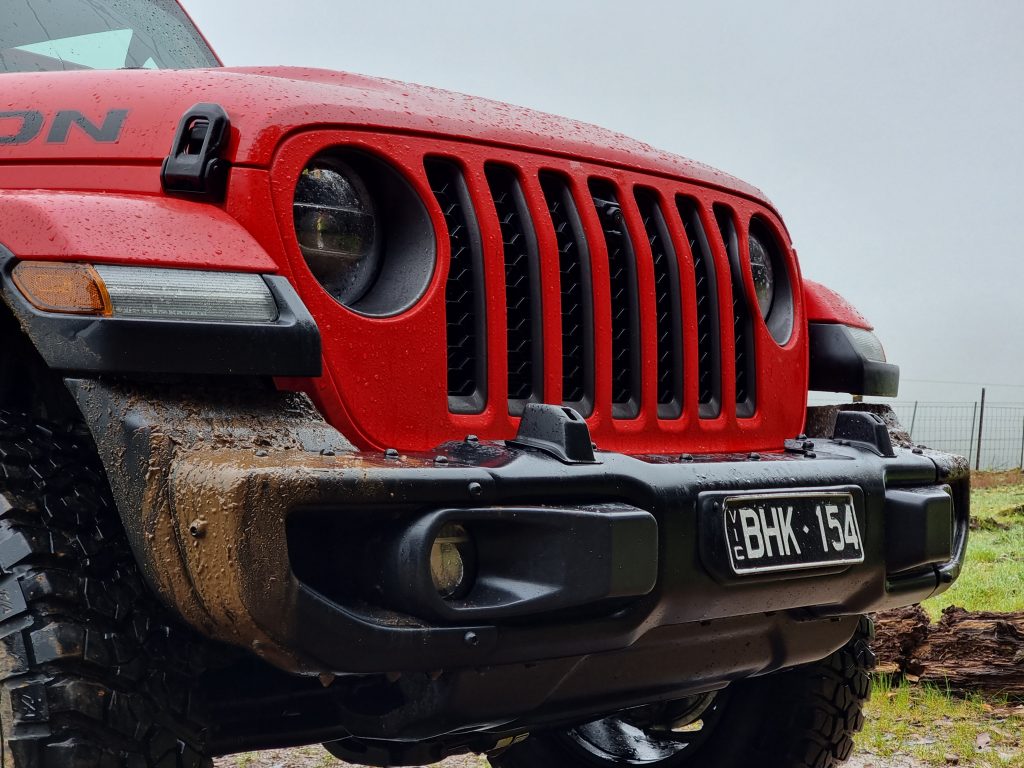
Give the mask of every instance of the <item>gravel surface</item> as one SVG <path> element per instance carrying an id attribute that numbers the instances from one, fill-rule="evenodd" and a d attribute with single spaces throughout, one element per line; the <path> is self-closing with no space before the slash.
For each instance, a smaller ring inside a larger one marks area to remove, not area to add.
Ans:
<path id="1" fill-rule="evenodd" d="M 345 763 L 340 763 L 320 747 L 307 747 L 302 749 L 265 752 L 219 759 L 215 763 L 216 768 L 355 768 Z M 924 768 L 924 764 L 907 760 L 888 760 L 867 755 L 853 757 L 843 768 Z M 435 768 L 487 768 L 487 761 L 474 755 L 450 759 L 440 764 Z"/>

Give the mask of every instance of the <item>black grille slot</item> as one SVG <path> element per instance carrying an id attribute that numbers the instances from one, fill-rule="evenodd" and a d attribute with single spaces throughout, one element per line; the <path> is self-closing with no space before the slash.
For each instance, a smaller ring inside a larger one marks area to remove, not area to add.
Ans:
<path id="1" fill-rule="evenodd" d="M 714 212 L 730 262 L 731 276 L 733 324 L 734 328 L 736 401 L 737 415 L 741 417 L 749 417 L 754 414 L 755 408 L 753 327 L 751 315 L 743 287 L 743 278 L 740 260 L 738 235 L 732 211 L 724 205 L 714 205 Z"/>
<path id="2" fill-rule="evenodd" d="M 591 180 L 590 189 L 603 233 L 608 255 L 610 290 L 612 337 L 612 392 L 613 416 L 620 418 L 633 418 L 639 414 L 640 376 L 640 357 L 639 320 L 635 254 L 615 189 L 610 183 L 599 180 Z"/>
<path id="3" fill-rule="evenodd" d="M 539 177 L 557 241 L 559 260 L 561 317 L 562 397 L 564 403 L 574 407 L 586 416 L 590 415 L 592 406 L 593 359 L 592 300 L 589 252 L 583 228 L 569 187 L 561 177 L 550 173 L 544 173 Z"/>
<path id="4" fill-rule="evenodd" d="M 425 168 L 432 191 L 444 216 L 447 227 L 451 254 L 446 289 L 447 365 L 449 406 L 451 411 L 459 413 L 480 413 L 486 403 L 486 332 L 481 240 L 470 197 L 463 175 L 458 166 L 447 160 L 431 158 L 425 161 Z"/>
<path id="5" fill-rule="evenodd" d="M 701 418 L 716 418 L 720 412 L 721 373 L 718 305 L 717 294 L 717 278 L 712 254 L 696 202 L 689 198 L 679 197 L 676 202 L 689 244 L 695 277 L 695 306 L 697 322 L 698 384 L 700 414 Z"/>
<path id="6" fill-rule="evenodd" d="M 508 387 L 509 409 L 514 416 L 521 414 L 527 402 L 538 399 L 543 390 L 543 356 L 539 266 L 536 239 L 527 205 L 515 173 L 507 167 L 488 164 L 485 171 L 501 229 L 506 289 Z"/>
<path id="7" fill-rule="evenodd" d="M 665 419 L 678 418 L 682 412 L 682 394 L 683 368 L 681 302 L 679 286 L 678 260 L 660 207 L 654 194 L 643 190 L 637 190 L 636 198 L 647 236 L 653 260 L 657 338 L 657 382 L 659 417 Z"/>

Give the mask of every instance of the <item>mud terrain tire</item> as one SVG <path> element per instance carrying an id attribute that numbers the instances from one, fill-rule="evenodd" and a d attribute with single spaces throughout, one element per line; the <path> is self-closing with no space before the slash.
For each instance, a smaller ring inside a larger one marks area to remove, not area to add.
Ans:
<path id="1" fill-rule="evenodd" d="M 571 731 L 540 733 L 490 760 L 494 768 L 595 768 L 644 764 L 659 768 L 832 768 L 851 757 L 854 737 L 864 725 L 863 706 L 870 696 L 870 672 L 876 663 L 870 644 L 874 629 L 870 619 L 863 617 L 853 638 L 842 648 L 822 661 L 771 675 L 735 683 L 728 689 L 721 711 L 709 733 L 680 752 L 661 760 L 617 760 L 597 756 L 580 745 Z"/>
<path id="2" fill-rule="evenodd" d="M 25 416 L 0 411 L 0 729 L 3 768 L 115 768 L 201 768 L 212 763 L 202 756 L 203 730 L 197 723 L 190 691 L 201 670 L 201 644 L 186 631 L 178 628 L 143 585 L 91 440 L 80 426 L 39 423 Z"/>

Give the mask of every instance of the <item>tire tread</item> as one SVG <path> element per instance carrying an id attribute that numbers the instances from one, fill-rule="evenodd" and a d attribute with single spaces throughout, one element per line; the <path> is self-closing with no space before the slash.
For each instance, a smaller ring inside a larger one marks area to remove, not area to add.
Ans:
<path id="1" fill-rule="evenodd" d="M 38 423 L 26 416 L 0 411 L 0 722 L 3 768 L 62 768 L 132 766 L 139 768 L 209 768 L 213 763 L 202 755 L 206 735 L 200 711 L 189 696 L 202 670 L 200 640 L 178 625 L 144 587 L 90 439 L 81 427 Z"/>

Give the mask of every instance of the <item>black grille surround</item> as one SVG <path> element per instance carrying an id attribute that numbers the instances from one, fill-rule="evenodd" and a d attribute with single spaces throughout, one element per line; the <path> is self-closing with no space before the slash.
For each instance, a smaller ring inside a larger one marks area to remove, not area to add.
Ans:
<path id="1" fill-rule="evenodd" d="M 539 265 L 536 240 L 530 214 L 514 170 L 504 166 L 488 164 L 485 170 L 501 233 L 504 260 L 509 413 L 519 416 L 528 402 L 537 401 L 543 392 L 542 359 L 543 343 L 539 288 Z"/>
<path id="2" fill-rule="evenodd" d="M 700 215 L 697 203 L 691 198 L 678 196 L 677 207 L 689 245 L 695 279 L 695 306 L 697 318 L 698 384 L 698 399 L 701 418 L 716 418 L 721 411 L 721 370 L 720 323 L 718 311 L 717 278 L 713 256 Z"/>
<path id="3" fill-rule="evenodd" d="M 480 413 L 486 405 L 486 311 L 480 235 L 469 193 L 461 170 L 454 162 L 438 158 L 426 158 L 425 168 L 432 192 L 444 216 L 451 253 L 445 293 L 449 409 L 455 413 Z"/>
<path id="4" fill-rule="evenodd" d="M 654 275 L 654 302 L 656 317 L 657 341 L 657 392 L 659 417 L 663 419 L 676 419 L 682 414 L 683 392 L 683 362 L 681 294 L 678 261 L 659 203 L 653 191 L 637 190 L 636 199 L 650 248 Z"/>
<path id="5" fill-rule="evenodd" d="M 601 225 L 607 251 L 611 314 L 612 392 L 613 415 L 617 418 L 635 418 L 640 409 L 640 349 L 639 306 L 635 253 L 616 191 L 612 185 L 604 180 L 592 179 L 589 186 Z"/>
<path id="6" fill-rule="evenodd" d="M 559 289 L 561 328 L 562 402 L 573 407 L 585 416 L 590 416 L 593 404 L 594 341 L 590 261 L 590 255 L 584 230 L 570 189 L 564 178 L 550 172 L 540 173 L 540 181 L 557 244 L 560 282 Z"/>
<path id="7" fill-rule="evenodd" d="M 750 418 L 756 409 L 754 382 L 755 378 L 755 355 L 751 312 L 745 296 L 740 251 L 739 237 L 731 208 L 716 203 L 713 208 L 728 258 L 731 272 L 732 306 L 735 366 L 735 402 L 737 416 Z"/>

